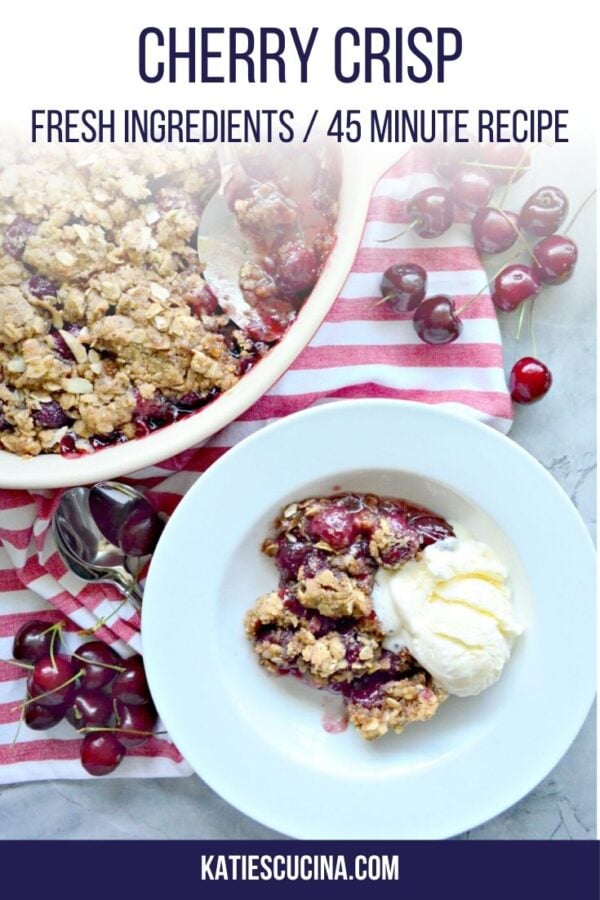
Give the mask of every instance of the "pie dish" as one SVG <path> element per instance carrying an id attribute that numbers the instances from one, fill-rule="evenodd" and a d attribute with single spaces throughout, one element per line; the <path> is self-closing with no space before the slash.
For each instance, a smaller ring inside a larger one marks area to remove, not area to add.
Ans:
<path id="1" fill-rule="evenodd" d="M 567 496 L 541 465 L 516 444 L 483 424 L 438 408 L 397 401 L 376 400 L 324 404 L 264 428 L 229 451 L 202 476 L 183 499 L 165 529 L 150 568 L 142 619 L 142 637 L 149 684 L 166 728 L 189 763 L 213 789 L 247 815 L 287 835 L 307 839 L 439 839 L 459 834 L 500 813 L 532 789 L 556 764 L 575 737 L 590 708 L 595 690 L 595 558 L 588 532 Z M 402 498 L 457 523 L 493 548 L 511 573 L 515 610 L 525 629 L 501 678 L 492 688 L 470 698 L 449 697 L 427 723 L 410 724 L 400 737 L 391 735 L 365 742 L 353 728 L 332 735 L 321 722 L 336 715 L 325 692 L 312 689 L 295 678 L 269 678 L 258 664 L 241 624 L 249 607 L 273 588 L 273 564 L 259 546 L 282 508 L 296 499 L 351 492 Z M 555 662 L 569 658 L 569 676 Z M 234 496 L 235 503 L 223 503 L 223 496 Z"/>
<path id="2" fill-rule="evenodd" d="M 225 378 L 236 382 L 211 402 L 187 416 L 187 408 L 175 409 L 170 403 L 166 409 L 146 407 L 147 419 L 134 427 L 145 436 L 123 441 L 120 437 L 112 443 L 101 438 L 99 444 L 104 447 L 98 452 L 79 452 L 77 446 L 74 453 L 43 453 L 34 457 L 24 457 L 0 448 L 0 487 L 38 488 L 57 487 L 88 483 L 113 477 L 151 465 L 201 442 L 236 418 L 263 394 L 290 365 L 312 336 L 339 292 L 354 257 L 359 240 L 372 186 L 372 177 L 355 178 L 350 190 L 347 173 L 357 169 L 352 151 L 344 154 L 341 160 L 341 177 L 335 242 L 307 302 L 299 304 L 292 324 L 278 342 L 269 345 L 269 351 L 246 370 L 242 378 L 225 374 Z M 19 280 L 18 261 L 3 252 L 3 262 L 9 269 L 2 275 L 3 283 Z M 172 421 L 168 428 L 154 428 L 157 423 L 154 412 L 159 413 L 157 422 Z M 384 160 L 374 166 L 373 178 L 384 164 Z M 58 340 L 73 343 L 64 333 Z M 206 177 L 214 185 L 214 173 Z M 49 402 L 43 394 L 40 403 Z M 98 361 L 95 357 L 90 362 L 95 366 Z M 63 328 L 56 331 L 69 332 Z"/>
<path id="3" fill-rule="evenodd" d="M 204 207 L 220 185 L 219 161 L 211 146 L 190 150 L 168 148 L 24 149 L 4 150 L 0 169 L 0 448 L 26 457 L 54 452 L 70 458 L 142 437 L 206 406 L 232 387 L 282 338 L 313 290 L 335 241 L 340 175 L 336 156 L 327 145 L 265 151 L 246 146 L 223 187 L 234 220 L 254 250 L 235 274 L 249 312 L 242 323 L 231 319 L 203 275 L 206 260 L 197 257 L 196 238 Z"/>

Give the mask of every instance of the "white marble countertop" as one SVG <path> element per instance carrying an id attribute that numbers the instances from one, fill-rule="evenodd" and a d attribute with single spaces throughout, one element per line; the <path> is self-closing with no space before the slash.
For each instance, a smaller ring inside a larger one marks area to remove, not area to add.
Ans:
<path id="1" fill-rule="evenodd" d="M 74 839 L 267 839 L 281 836 L 237 812 L 194 777 L 153 780 L 116 779 L 25 784 L 0 788 L 0 838 L 27 839 L 59 838 Z M 595 525 L 595 236 L 592 229 L 593 211 L 590 205 L 573 230 L 581 251 L 579 268 L 570 282 L 546 291 L 538 303 L 536 313 L 537 354 L 549 364 L 554 376 L 554 386 L 542 403 L 518 409 L 511 437 L 533 453 L 564 487 L 592 532 Z M 460 837 L 467 839 L 587 839 L 596 837 L 596 791 L 595 718 L 592 712 L 568 752 L 554 770 L 530 794 L 500 816 Z M 525 339 L 517 351 L 512 336 L 515 321 L 513 316 L 502 323 L 505 340 L 505 357 L 507 370 L 519 356 L 531 353 Z M 588 191 L 595 178 L 589 155 L 578 168 L 579 176 L 572 189 L 573 208 Z M 555 180 L 569 190 L 568 175 Z"/>

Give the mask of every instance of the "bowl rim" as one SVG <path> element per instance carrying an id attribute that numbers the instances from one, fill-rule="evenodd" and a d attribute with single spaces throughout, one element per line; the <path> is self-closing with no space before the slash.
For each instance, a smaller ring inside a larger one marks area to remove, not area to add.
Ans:
<path id="1" fill-rule="evenodd" d="M 169 536 L 188 509 L 195 506 L 197 493 L 205 489 L 208 480 L 219 479 L 221 471 L 233 465 L 240 456 L 247 453 L 250 443 L 262 443 L 276 432 L 313 417 L 338 415 L 340 411 L 358 421 L 363 410 L 379 408 L 391 415 L 407 408 L 427 417 L 436 417 L 447 428 L 465 429 L 479 442 L 484 437 L 498 447 L 509 448 L 515 462 L 522 470 L 535 472 L 536 490 L 548 491 L 548 503 L 569 508 L 570 537 L 587 563 L 594 554 L 594 545 L 580 515 L 563 489 L 537 459 L 515 442 L 481 422 L 445 409 L 412 401 L 369 399 L 334 401 L 308 409 L 271 424 L 242 441 L 220 459 L 202 476 L 181 501 L 164 533 L 151 566 L 146 593 L 146 606 L 142 619 L 142 639 L 147 652 L 147 669 L 150 686 L 167 728 L 190 763 L 207 784 L 231 804 L 261 823 L 298 838 L 343 838 L 386 837 L 443 839 L 472 828 L 502 812 L 534 788 L 560 760 L 578 733 L 589 711 L 595 692 L 594 680 L 587 678 L 578 688 L 566 728 L 557 729 L 555 737 L 520 769 L 500 798 L 497 792 L 489 791 L 494 797 L 483 796 L 473 810 L 458 808 L 451 813 L 453 825 L 450 829 L 446 823 L 432 822 L 427 835 L 401 833 L 393 835 L 358 834 L 349 822 L 344 834 L 331 834 L 324 822 L 296 826 L 290 814 L 269 811 L 240 796 L 237 779 L 219 777 L 198 765 L 191 733 L 180 726 L 173 697 L 169 692 L 164 675 L 167 664 L 165 647 L 160 643 L 166 638 L 161 623 L 159 596 L 154 592 L 158 585 L 157 569 L 171 565 Z M 594 654 L 580 662 L 587 676 L 594 667 Z M 463 486 L 444 479 L 447 484 L 462 492 Z M 408 471 L 390 461 L 388 468 Z"/>

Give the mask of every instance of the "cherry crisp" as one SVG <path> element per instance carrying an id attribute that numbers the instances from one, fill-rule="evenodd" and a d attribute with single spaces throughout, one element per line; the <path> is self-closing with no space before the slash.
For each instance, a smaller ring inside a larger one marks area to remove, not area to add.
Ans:
<path id="1" fill-rule="evenodd" d="M 383 647 L 384 636 L 374 610 L 371 596 L 378 566 L 396 570 L 427 546 L 454 534 L 449 524 L 435 514 L 401 500 L 351 493 L 325 498 L 312 498 L 290 504 L 278 518 L 274 533 L 265 540 L 262 550 L 273 559 L 280 573 L 279 589 L 260 597 L 245 618 L 245 630 L 261 665 L 273 673 L 296 675 L 313 686 L 340 694 L 345 700 L 348 719 L 368 741 L 379 737 L 391 730 L 399 732 L 410 722 L 428 720 L 447 695 L 406 650 L 394 654 Z"/>

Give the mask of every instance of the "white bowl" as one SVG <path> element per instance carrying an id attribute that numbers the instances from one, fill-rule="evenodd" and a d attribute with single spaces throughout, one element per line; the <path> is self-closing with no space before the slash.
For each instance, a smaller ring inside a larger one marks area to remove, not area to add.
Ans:
<path id="1" fill-rule="evenodd" d="M 206 440 L 240 415 L 262 396 L 288 368 L 308 343 L 323 320 L 340 291 L 352 264 L 360 240 L 371 193 L 378 176 L 393 159 L 388 150 L 388 158 L 377 157 L 371 166 L 359 165 L 355 151 L 344 152 L 342 159 L 342 183 L 336 243 L 323 273 L 295 322 L 283 338 L 257 366 L 246 374 L 234 387 L 208 406 L 178 422 L 138 439 L 73 458 L 50 454 L 26 459 L 0 449 L 0 487 L 34 489 L 63 487 L 89 483 L 120 476 L 154 464 Z"/>
<path id="2" fill-rule="evenodd" d="M 497 814 L 526 794 L 553 768 L 575 737 L 590 707 L 595 690 L 594 551 L 586 529 L 567 496 L 542 466 L 515 443 L 484 425 L 429 406 L 398 401 L 341 401 L 316 407 L 267 427 L 229 451 L 197 481 L 168 523 L 151 565 L 144 601 L 142 637 L 150 688 L 170 735 L 191 765 L 212 788 L 249 816 L 286 834 L 305 839 L 442 839 L 469 829 Z M 430 722 L 410 725 L 404 732 L 367 744 L 352 730 L 332 736 L 321 727 L 328 696 L 289 678 L 275 678 L 260 668 L 243 633 L 242 617 L 258 596 L 276 587 L 277 570 L 260 551 L 261 540 L 281 507 L 293 499 L 342 490 L 361 490 L 406 498 L 463 524 L 477 537 L 491 544 L 510 570 L 516 609 L 526 628 L 499 682 L 481 695 L 466 699 L 450 698 Z"/>

